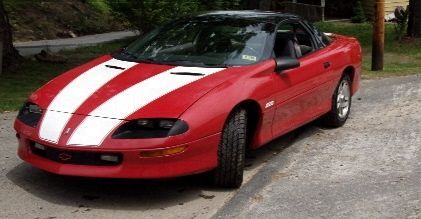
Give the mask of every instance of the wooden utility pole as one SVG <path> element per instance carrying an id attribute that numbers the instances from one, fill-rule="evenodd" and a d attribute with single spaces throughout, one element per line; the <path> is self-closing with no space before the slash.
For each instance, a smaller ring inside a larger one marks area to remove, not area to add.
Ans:
<path id="1" fill-rule="evenodd" d="M 372 71 L 379 71 L 383 70 L 384 62 L 384 47 L 385 25 L 384 21 L 385 15 L 385 0 L 375 0 L 375 18 L 373 31 L 372 54 Z"/>

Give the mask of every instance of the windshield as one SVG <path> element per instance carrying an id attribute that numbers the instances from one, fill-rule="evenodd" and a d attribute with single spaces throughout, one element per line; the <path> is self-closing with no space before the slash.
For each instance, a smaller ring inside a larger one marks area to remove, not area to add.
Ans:
<path id="1" fill-rule="evenodd" d="M 149 33 L 141 39 L 134 42 L 119 53 L 115 54 L 116 58 L 127 60 L 133 60 L 141 62 L 146 62 L 175 65 L 204 66 L 233 66 L 253 64 L 262 60 L 269 58 L 270 54 L 265 54 L 265 48 L 267 39 L 274 31 L 275 25 L 255 20 L 221 17 L 197 17 L 190 20 L 186 20 L 176 21 L 155 30 Z"/>

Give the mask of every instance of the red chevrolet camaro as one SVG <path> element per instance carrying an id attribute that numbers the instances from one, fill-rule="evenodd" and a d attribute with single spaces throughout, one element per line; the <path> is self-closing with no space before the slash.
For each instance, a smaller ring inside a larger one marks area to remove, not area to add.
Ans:
<path id="1" fill-rule="evenodd" d="M 18 114 L 15 125 L 19 142 L 18 154 L 25 161 L 38 168 L 57 174 L 76 176 L 114 178 L 156 178 L 173 177 L 211 171 L 216 185 L 228 187 L 239 187 L 242 182 L 246 149 L 256 149 L 275 138 L 319 118 L 327 125 L 334 127 L 343 126 L 349 114 L 352 96 L 359 87 L 361 68 L 361 47 L 356 39 L 338 35 L 326 35 L 298 16 L 280 13 L 253 11 L 224 11 L 206 13 L 192 18 L 176 20 L 149 33 L 118 52 L 100 57 L 60 75 L 33 93 Z"/>

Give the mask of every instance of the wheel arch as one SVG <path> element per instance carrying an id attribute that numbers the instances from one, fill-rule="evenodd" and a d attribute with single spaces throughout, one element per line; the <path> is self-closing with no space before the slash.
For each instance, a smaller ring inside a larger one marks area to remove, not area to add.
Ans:
<path id="1" fill-rule="evenodd" d="M 352 66 L 348 66 L 344 69 L 343 73 L 343 77 L 344 75 L 348 75 L 350 78 L 352 84 L 354 82 L 355 74 L 355 68 Z"/>
<path id="2" fill-rule="evenodd" d="M 360 74 L 357 70 L 355 66 L 349 65 L 351 66 L 348 66 L 343 70 L 342 77 L 345 75 L 347 75 L 350 77 L 351 85 L 351 94 L 354 95 L 357 91 L 359 87 Z"/>
<path id="3" fill-rule="evenodd" d="M 358 85 L 359 75 L 357 75 L 356 69 L 355 67 L 350 65 L 351 66 L 348 66 L 343 70 L 342 77 L 345 75 L 348 75 L 350 77 L 351 85 L 351 92 L 353 96 L 357 91 L 358 89 Z"/>
<path id="4" fill-rule="evenodd" d="M 256 100 L 251 99 L 247 99 L 242 101 L 233 107 L 229 115 L 237 109 L 242 108 L 240 109 L 245 109 L 247 113 L 247 139 L 246 144 L 249 149 L 255 137 L 258 130 L 259 125 L 261 121 L 262 115 L 262 110 L 259 104 Z M 228 116 L 227 120 L 230 117 Z"/>

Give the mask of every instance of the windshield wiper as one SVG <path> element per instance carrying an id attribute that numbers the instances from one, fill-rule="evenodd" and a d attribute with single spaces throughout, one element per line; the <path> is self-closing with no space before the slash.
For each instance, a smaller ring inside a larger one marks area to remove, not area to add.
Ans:
<path id="1" fill-rule="evenodd" d="M 131 53 L 130 53 L 126 50 L 122 50 L 120 53 L 126 56 L 127 56 L 132 59 L 137 59 L 137 56 Z"/>
<path id="2" fill-rule="evenodd" d="M 141 63 L 154 64 L 163 64 L 163 63 L 152 58 L 147 58 L 143 59 L 137 59 L 136 61 Z"/>
<path id="3" fill-rule="evenodd" d="M 232 65 L 226 64 L 206 64 L 206 66 L 218 68 L 225 68 L 232 67 Z"/>
<path id="4" fill-rule="evenodd" d="M 172 60 L 167 62 L 171 63 L 185 65 L 193 66 L 208 67 L 225 67 L 223 68 L 229 67 L 228 65 L 224 64 L 210 64 L 202 62 L 186 60 Z"/>

